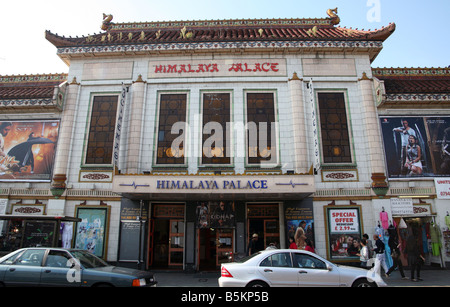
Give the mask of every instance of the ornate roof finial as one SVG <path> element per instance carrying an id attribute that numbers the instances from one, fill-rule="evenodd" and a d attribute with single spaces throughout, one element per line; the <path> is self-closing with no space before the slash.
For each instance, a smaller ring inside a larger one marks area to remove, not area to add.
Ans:
<path id="1" fill-rule="evenodd" d="M 111 14 L 107 15 L 104 13 L 103 14 L 103 20 L 101 28 L 102 30 L 106 31 L 110 28 L 111 22 L 113 18 L 113 16 Z"/>
<path id="2" fill-rule="evenodd" d="M 329 9 L 327 10 L 327 14 L 330 18 L 331 19 L 331 23 L 332 25 L 336 25 L 340 23 L 340 19 L 337 14 L 338 10 L 337 6 L 335 9 Z"/>

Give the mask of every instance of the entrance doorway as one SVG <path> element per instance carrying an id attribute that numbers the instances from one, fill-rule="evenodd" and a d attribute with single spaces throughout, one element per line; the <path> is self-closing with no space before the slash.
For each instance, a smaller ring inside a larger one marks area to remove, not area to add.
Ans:
<path id="1" fill-rule="evenodd" d="M 259 240 L 259 245 L 258 249 L 261 250 L 266 248 L 273 244 L 280 249 L 280 232 L 279 221 L 278 204 L 249 204 L 247 207 L 247 233 L 248 235 L 247 246 L 250 241 L 253 234 L 258 234 Z"/>
<path id="2" fill-rule="evenodd" d="M 160 205 L 158 204 L 153 206 L 153 213 L 149 229 L 148 266 L 151 266 L 155 268 L 182 268 L 184 256 L 184 236 L 185 232 L 184 211 L 184 205 L 176 205 L 168 204 Z"/>
<path id="3" fill-rule="evenodd" d="M 198 229 L 198 258 L 199 270 L 202 271 L 216 270 L 223 263 L 233 261 L 233 250 L 234 246 L 233 233 L 233 229 L 224 229 L 204 228 L 202 229 Z"/>

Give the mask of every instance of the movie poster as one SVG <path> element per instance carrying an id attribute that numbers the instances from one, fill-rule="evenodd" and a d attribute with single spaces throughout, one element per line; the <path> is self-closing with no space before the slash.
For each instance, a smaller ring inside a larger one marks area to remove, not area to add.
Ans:
<path id="1" fill-rule="evenodd" d="M 54 162 L 59 131 L 60 122 L 55 120 L 41 121 L 0 121 L 0 181 L 51 181 Z"/>
<path id="2" fill-rule="evenodd" d="M 450 176 L 450 117 L 438 117 L 434 116 L 424 117 L 405 116 L 403 117 L 380 117 L 380 123 L 381 127 L 388 173 L 388 178 L 402 178 L 425 177 Z"/>
<path id="3" fill-rule="evenodd" d="M 293 240 L 297 245 L 300 243 L 300 248 L 304 249 L 305 243 L 306 245 L 305 239 L 309 239 L 314 247 L 316 246 L 314 230 L 314 220 L 313 205 L 311 199 L 306 199 L 302 201 L 285 201 L 285 215 L 287 238 L 287 248 L 290 245 L 289 238 L 293 238 Z M 299 237 L 303 234 L 303 239 Z"/>
<path id="4" fill-rule="evenodd" d="M 197 228 L 235 228 L 235 207 L 233 201 L 222 201 L 218 202 L 210 201 L 208 202 L 200 202 L 196 208 L 197 224 Z"/>

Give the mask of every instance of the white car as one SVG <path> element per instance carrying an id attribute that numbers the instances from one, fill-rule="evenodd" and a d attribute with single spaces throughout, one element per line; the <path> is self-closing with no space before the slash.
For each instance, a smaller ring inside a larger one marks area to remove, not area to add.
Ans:
<path id="1" fill-rule="evenodd" d="M 387 286 L 380 276 L 372 271 L 359 268 L 334 264 L 321 257 L 316 254 L 301 250 L 285 249 L 273 249 L 256 253 L 237 262 L 222 264 L 221 269 L 221 276 L 218 281 L 220 287 L 293 287 L 304 286 L 359 287 L 376 287 Z"/>

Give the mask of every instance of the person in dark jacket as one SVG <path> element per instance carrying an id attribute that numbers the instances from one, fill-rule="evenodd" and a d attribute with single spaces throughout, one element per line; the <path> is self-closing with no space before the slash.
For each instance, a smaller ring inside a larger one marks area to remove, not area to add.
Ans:
<path id="1" fill-rule="evenodd" d="M 404 273 L 399 246 L 400 246 L 395 236 L 391 235 L 390 235 L 388 243 L 389 247 L 390 247 L 392 259 L 393 261 L 393 265 L 391 266 L 386 274 L 388 276 L 398 267 L 399 270 L 402 277 L 402 279 L 407 279 L 407 278 Z"/>
<path id="2" fill-rule="evenodd" d="M 417 241 L 417 232 L 413 227 L 413 229 L 412 233 L 408 236 L 406 246 L 406 250 L 408 257 L 408 261 L 411 271 L 411 281 L 415 281 L 414 282 L 423 280 L 420 277 L 421 261 L 423 261 L 423 257 L 420 253 L 419 248 Z M 414 277 L 415 273 L 416 271 L 417 273 L 417 279 Z"/>

